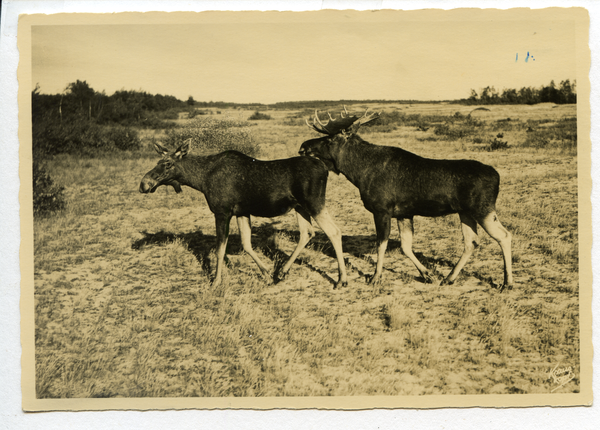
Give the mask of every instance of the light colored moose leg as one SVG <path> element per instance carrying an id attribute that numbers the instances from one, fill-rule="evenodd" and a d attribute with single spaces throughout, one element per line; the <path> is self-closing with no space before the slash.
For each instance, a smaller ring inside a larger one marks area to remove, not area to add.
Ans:
<path id="1" fill-rule="evenodd" d="M 264 275 L 269 275 L 270 271 L 267 267 L 259 258 L 255 251 L 253 250 L 251 242 L 251 222 L 250 217 L 237 216 L 237 222 L 240 234 L 242 245 L 245 252 L 248 253 L 259 267 L 261 271 Z"/>
<path id="2" fill-rule="evenodd" d="M 224 260 L 228 238 L 229 230 L 229 224 L 232 217 L 226 216 L 215 216 L 216 225 L 216 229 L 217 245 L 216 250 L 217 264 L 217 268 L 215 278 L 212 283 L 213 287 L 221 285 L 224 262 Z"/>
<path id="3" fill-rule="evenodd" d="M 347 285 L 347 276 L 346 269 L 343 257 L 342 236 L 341 231 L 334 222 L 327 209 L 323 209 L 319 214 L 315 215 L 315 220 L 319 226 L 325 233 L 331 241 L 335 251 L 338 263 L 338 268 L 339 278 L 334 288 L 343 287 Z"/>
<path id="4" fill-rule="evenodd" d="M 504 283 L 500 290 L 508 289 L 509 291 L 513 287 L 512 264 L 511 244 L 512 240 L 512 234 L 507 229 L 503 227 L 498 218 L 497 214 L 494 210 L 482 221 L 481 225 L 490 236 L 498 242 L 502 250 L 504 261 Z"/>
<path id="5" fill-rule="evenodd" d="M 463 268 L 471 256 L 474 250 L 478 246 L 477 223 L 471 215 L 464 213 L 459 213 L 464 241 L 464 250 L 459 260 L 448 276 L 443 282 L 447 284 L 452 284 L 456 279 Z"/>
<path id="6" fill-rule="evenodd" d="M 414 230 L 413 217 L 408 218 L 402 218 L 397 220 L 400 233 L 401 247 L 403 252 L 416 267 L 426 282 L 432 282 L 432 276 L 430 272 L 416 257 L 413 252 L 412 246 L 413 242 Z"/>
<path id="7" fill-rule="evenodd" d="M 288 272 L 300 253 L 305 247 L 312 237 L 314 237 L 314 230 L 310 221 L 310 215 L 300 210 L 296 209 L 297 213 L 297 217 L 300 235 L 298 243 L 292 254 L 281 270 L 280 279 L 282 279 Z"/>
<path id="8" fill-rule="evenodd" d="M 382 276 L 384 256 L 387 248 L 391 227 L 391 217 L 386 214 L 374 214 L 374 218 L 375 222 L 377 239 L 378 253 L 375 273 L 369 282 L 371 284 L 375 285 L 380 284 L 382 280 Z"/>

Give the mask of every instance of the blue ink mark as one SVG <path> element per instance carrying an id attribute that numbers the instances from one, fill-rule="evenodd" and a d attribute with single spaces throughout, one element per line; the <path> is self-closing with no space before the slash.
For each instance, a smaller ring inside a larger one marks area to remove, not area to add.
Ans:
<path id="1" fill-rule="evenodd" d="M 525 62 L 528 62 L 529 57 L 529 55 L 530 57 L 529 52 L 527 52 L 527 56 L 525 60 Z"/>
<path id="2" fill-rule="evenodd" d="M 516 60 L 515 60 L 517 63 L 518 59 L 518 52 L 516 55 Z"/>

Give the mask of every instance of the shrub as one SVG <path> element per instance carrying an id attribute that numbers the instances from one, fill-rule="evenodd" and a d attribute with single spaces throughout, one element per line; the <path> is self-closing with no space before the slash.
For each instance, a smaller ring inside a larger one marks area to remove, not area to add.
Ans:
<path id="1" fill-rule="evenodd" d="M 226 150 L 236 150 L 250 156 L 258 156 L 258 145 L 255 141 L 249 130 L 249 124 L 245 121 L 238 121 L 230 119 L 216 119 L 209 117 L 204 118 L 197 118 L 178 128 L 167 130 L 166 135 L 163 141 L 164 145 L 174 148 L 179 146 L 186 140 L 191 139 L 193 148 L 196 153 L 206 154 L 217 153 Z"/>
<path id="2" fill-rule="evenodd" d="M 271 118 L 271 116 L 267 114 L 264 114 L 258 111 L 256 111 L 247 119 L 250 120 L 270 120 Z"/>
<path id="3" fill-rule="evenodd" d="M 135 129 L 119 126 L 105 128 L 103 136 L 106 146 L 112 145 L 120 150 L 138 150 L 141 146 L 141 142 L 138 133 Z"/>
<path id="4" fill-rule="evenodd" d="M 34 215 L 39 216 L 43 216 L 64 209 L 65 205 L 64 187 L 55 184 L 52 179 L 40 164 L 40 163 L 34 160 L 33 165 L 33 207 Z"/>
<path id="5" fill-rule="evenodd" d="M 500 140 L 496 137 L 495 137 L 488 147 L 488 151 L 492 151 L 506 149 L 508 148 L 508 143 L 505 141 Z"/>
<path id="6" fill-rule="evenodd" d="M 36 120 L 33 124 L 33 153 L 34 159 L 43 160 L 60 153 L 67 153 L 91 156 L 95 156 L 103 152 L 111 152 L 115 150 L 138 150 L 141 145 L 137 130 L 122 126 L 103 126 L 83 118 L 74 118 L 70 121 L 59 122 L 55 118 L 47 117 Z"/>

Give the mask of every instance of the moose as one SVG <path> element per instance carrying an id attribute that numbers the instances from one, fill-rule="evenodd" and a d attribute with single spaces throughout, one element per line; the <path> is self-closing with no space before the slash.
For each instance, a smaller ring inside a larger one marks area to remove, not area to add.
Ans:
<path id="1" fill-rule="evenodd" d="M 265 276 L 271 272 L 251 247 L 251 216 L 274 217 L 284 215 L 292 209 L 296 211 L 300 234 L 298 245 L 279 273 L 273 275 L 276 281 L 282 280 L 302 250 L 315 234 L 311 222 L 311 216 L 332 242 L 338 261 L 339 280 L 334 288 L 347 285 L 347 276 L 343 259 L 341 231 L 335 224 L 325 206 L 328 171 L 322 162 L 316 159 L 298 156 L 293 158 L 268 161 L 261 161 L 231 150 L 212 155 L 190 155 L 190 139 L 171 153 L 159 144 L 154 144 L 155 149 L 162 157 L 155 167 L 142 178 L 139 188 L 140 193 L 153 193 L 160 185 L 170 185 L 179 193 L 183 184 L 203 193 L 210 209 L 215 216 L 217 245 L 217 267 L 213 286 L 220 286 L 231 218 L 236 217 L 244 251 L 250 255 Z"/>
<path id="2" fill-rule="evenodd" d="M 358 188 L 365 208 L 373 214 L 376 228 L 377 244 L 377 257 L 376 270 L 369 282 L 377 284 L 381 282 L 384 256 L 389 238 L 392 218 L 397 219 L 402 251 L 416 267 L 426 282 L 432 282 L 432 274 L 415 256 L 412 249 L 414 231 L 413 216 L 437 217 L 457 213 L 461 221 L 464 240 L 464 252 L 450 273 L 442 282 L 451 285 L 456 279 L 478 244 L 477 223 L 500 244 L 504 261 L 504 283 L 499 290 L 512 289 L 513 282 L 511 256 L 511 233 L 500 223 L 495 207 L 498 194 L 500 177 L 495 168 L 473 160 L 449 160 L 424 158 L 397 147 L 374 145 L 363 140 L 357 133 L 360 126 L 379 118 L 379 113 L 367 114 L 368 108 L 361 117 L 350 115 L 345 107 L 340 118 L 334 119 L 329 114 L 329 119 L 325 124 L 320 120 L 316 111 L 312 125 L 306 120 L 308 127 L 326 136 L 303 142 L 299 151 L 301 155 L 316 157 L 323 161 L 329 170 L 337 174 L 341 173 Z"/>

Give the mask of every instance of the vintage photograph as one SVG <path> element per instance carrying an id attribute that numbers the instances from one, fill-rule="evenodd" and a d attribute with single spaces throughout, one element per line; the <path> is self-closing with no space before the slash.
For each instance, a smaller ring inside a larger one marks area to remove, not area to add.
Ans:
<path id="1" fill-rule="evenodd" d="M 19 66 L 22 249 L 23 404 L 25 410 L 288 408 L 346 409 L 417 407 L 575 405 L 591 404 L 591 211 L 588 13 L 582 8 L 553 9 L 376 11 L 150 13 L 30 15 L 20 17 L 19 48 L 25 51 Z"/>

